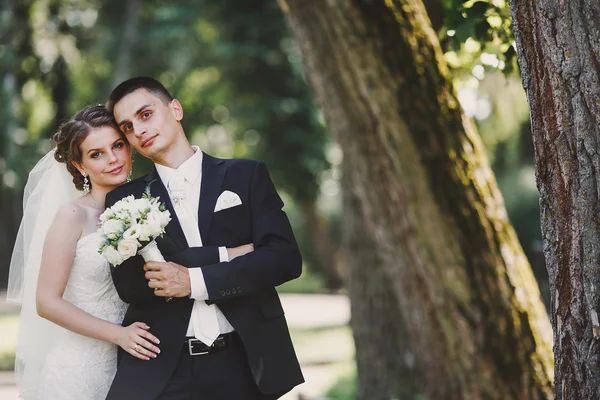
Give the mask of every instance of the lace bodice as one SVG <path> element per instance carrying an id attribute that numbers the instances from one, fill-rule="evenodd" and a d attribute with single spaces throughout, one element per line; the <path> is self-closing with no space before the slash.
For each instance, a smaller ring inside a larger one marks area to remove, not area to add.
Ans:
<path id="1" fill-rule="evenodd" d="M 60 334 L 47 355 L 41 375 L 37 400 L 78 400 L 82 399 L 97 400 L 105 399 L 116 371 L 116 363 L 117 347 L 113 344 L 90 338 L 62 329 Z M 121 301 L 113 284 L 108 263 L 98 252 L 100 237 L 96 232 L 80 239 L 77 245 L 72 269 L 63 298 L 90 314 L 99 318 L 118 324 L 122 321 L 127 305 Z"/>
<path id="2" fill-rule="evenodd" d="M 125 305 L 119 298 L 112 281 L 109 264 L 98 252 L 100 235 L 95 232 L 80 239 L 77 245 L 73 264 L 68 283 L 64 293 L 63 298 L 85 311 L 97 317 L 116 323 L 121 323 L 125 310 Z"/>

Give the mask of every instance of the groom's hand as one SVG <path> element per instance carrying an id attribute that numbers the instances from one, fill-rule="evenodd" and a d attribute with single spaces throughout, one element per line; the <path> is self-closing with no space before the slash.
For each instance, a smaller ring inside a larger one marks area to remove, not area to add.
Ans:
<path id="1" fill-rule="evenodd" d="M 191 293 L 191 287 L 188 269 L 178 264 L 171 262 L 155 262 L 151 261 L 144 264 L 145 276 L 148 281 L 148 287 L 155 289 L 154 295 L 164 297 L 188 297 Z"/>

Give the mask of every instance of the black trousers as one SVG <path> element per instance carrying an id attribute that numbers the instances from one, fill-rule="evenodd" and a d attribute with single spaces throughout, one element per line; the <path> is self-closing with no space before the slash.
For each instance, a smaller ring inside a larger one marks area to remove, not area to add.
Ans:
<path id="1" fill-rule="evenodd" d="M 280 398 L 284 393 L 273 395 L 263 395 L 254 382 L 240 338 L 236 333 L 232 333 L 227 348 L 213 353 L 193 356 L 189 354 L 187 345 L 182 346 L 182 351 L 176 368 L 167 385 L 156 400 L 272 400 Z"/>

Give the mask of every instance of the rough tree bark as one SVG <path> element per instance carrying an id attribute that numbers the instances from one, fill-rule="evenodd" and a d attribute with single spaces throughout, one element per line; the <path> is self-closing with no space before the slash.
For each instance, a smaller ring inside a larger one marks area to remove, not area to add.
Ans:
<path id="1" fill-rule="evenodd" d="M 302 54 L 306 72 L 330 129 L 344 151 L 344 231 L 357 358 L 360 399 L 411 398 L 421 394 L 433 399 L 539 399 L 552 397 L 551 328 L 534 278 L 509 220 L 480 139 L 469 120 L 463 116 L 437 41 L 421 0 L 359 0 L 351 1 L 279 0 Z M 399 382 L 408 370 L 412 374 L 406 383 Z"/>
<path id="2" fill-rule="evenodd" d="M 550 280 L 552 320 L 554 339 L 556 399 L 600 399 L 600 326 L 598 314 L 600 307 L 600 206 L 599 201 L 600 159 L 598 142 L 600 131 L 598 124 L 600 120 L 600 32 L 597 27 L 600 16 L 600 3 L 596 0 L 566 1 L 521 0 L 510 4 L 523 84 L 529 101 L 536 166 L 537 185 L 539 189 L 544 253 Z"/>

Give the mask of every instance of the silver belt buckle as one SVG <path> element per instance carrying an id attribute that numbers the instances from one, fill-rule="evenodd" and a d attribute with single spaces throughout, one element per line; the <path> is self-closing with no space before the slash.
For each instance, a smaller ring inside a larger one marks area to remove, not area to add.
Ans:
<path id="1" fill-rule="evenodd" d="M 209 354 L 209 351 L 205 351 L 195 352 L 193 350 L 193 342 L 201 342 L 200 340 L 196 339 L 188 339 L 188 344 L 189 354 L 193 356 L 196 355 L 202 355 Z"/>

